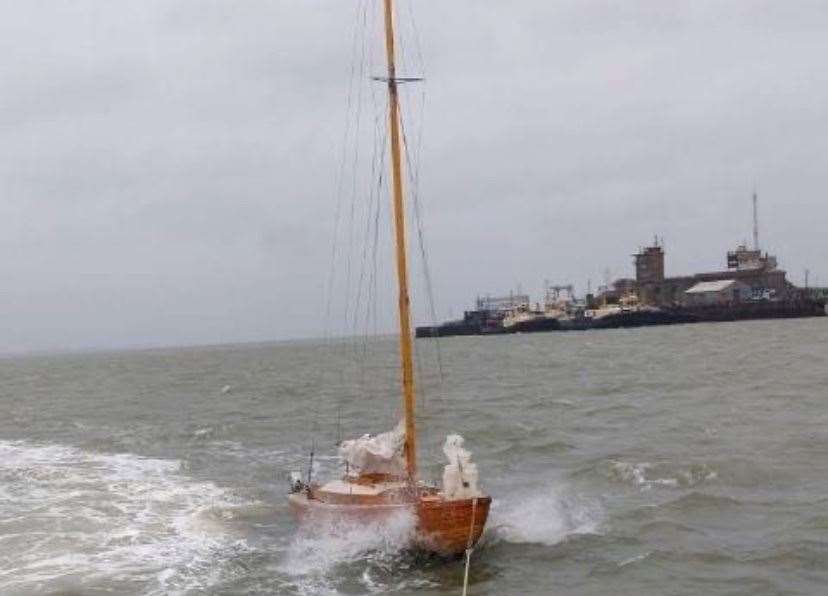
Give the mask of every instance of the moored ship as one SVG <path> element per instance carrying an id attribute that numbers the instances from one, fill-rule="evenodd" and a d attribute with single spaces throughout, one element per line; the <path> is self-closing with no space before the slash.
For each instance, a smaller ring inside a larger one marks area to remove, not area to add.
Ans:
<path id="1" fill-rule="evenodd" d="M 478 310 L 466 311 L 463 319 L 433 326 L 416 328 L 418 337 L 520 333 L 544 331 L 570 331 L 703 322 L 733 321 L 755 319 L 817 317 L 826 315 L 826 292 L 811 288 L 799 288 L 787 280 L 786 272 L 778 267 L 776 257 L 742 245 L 727 254 L 728 269 L 675 277 L 665 277 L 665 252 L 662 244 L 658 241 L 635 254 L 636 279 L 620 279 L 581 300 L 575 298 L 572 286 L 547 286 L 543 308 L 530 309 L 528 296 L 521 296 L 519 301 L 501 303 L 497 309 L 478 299 Z"/>

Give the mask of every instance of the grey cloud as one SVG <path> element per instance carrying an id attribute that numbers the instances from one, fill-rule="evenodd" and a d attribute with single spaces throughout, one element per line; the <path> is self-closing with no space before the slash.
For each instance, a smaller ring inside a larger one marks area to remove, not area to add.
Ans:
<path id="1" fill-rule="evenodd" d="M 73 2 L 0 2 L 0 247 L 2 350 L 272 339 L 319 334 L 335 207 L 331 194 L 340 159 L 355 17 L 362 3 L 313 0 L 107 2 L 84 0 Z M 827 282 L 824 190 L 827 170 L 828 14 L 823 2 L 528 2 L 400 0 L 401 18 L 413 3 L 426 64 L 426 105 L 409 120 L 412 133 L 422 128 L 421 185 L 439 315 L 457 314 L 477 293 L 506 291 L 518 283 L 537 294 L 544 279 L 598 284 L 608 267 L 614 275 L 630 274 L 630 253 L 657 232 L 668 240 L 668 268 L 673 274 L 722 266 L 725 250 L 750 235 L 749 195 L 755 184 L 760 191 L 764 240 L 797 280 L 806 266 Z M 379 296 L 391 300 L 388 247 L 382 246 Z M 400 18 L 407 67 L 416 63 L 412 27 Z M 382 70 L 379 36 L 370 45 L 368 72 Z M 426 317 L 421 283 L 416 285 L 418 317 Z M 363 134 L 370 136 L 372 106 L 363 113 Z M 383 307 L 383 329 L 390 328 L 394 308 Z M 354 277 L 362 266 L 362 254 L 354 254 Z M 389 225 L 383 222 L 379 237 L 388 241 Z M 417 107 L 418 89 L 405 95 Z M 367 147 L 360 164 L 371 165 Z"/>

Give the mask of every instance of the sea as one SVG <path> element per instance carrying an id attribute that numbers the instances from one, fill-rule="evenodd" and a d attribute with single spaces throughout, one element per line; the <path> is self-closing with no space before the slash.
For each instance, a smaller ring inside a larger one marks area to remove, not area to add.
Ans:
<path id="1" fill-rule="evenodd" d="M 828 595 L 828 318 L 573 332 L 417 340 L 421 474 L 439 480 L 446 459 L 440 448 L 447 433 L 461 433 L 494 503 L 485 534 L 470 558 L 469 595 Z M 465 561 L 443 559 L 406 549 L 413 521 L 403 516 L 380 525 L 298 526 L 285 503 L 290 470 L 321 479 L 342 473 L 335 453 L 338 440 L 391 429 L 400 411 L 394 337 L 14 356 L 0 358 L 0 595 L 170 594 L 390 594 L 461 595 Z"/>

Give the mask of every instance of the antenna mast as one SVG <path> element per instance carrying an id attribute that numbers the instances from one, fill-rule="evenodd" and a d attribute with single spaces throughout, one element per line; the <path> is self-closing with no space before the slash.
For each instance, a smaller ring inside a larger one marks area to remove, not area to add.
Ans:
<path id="1" fill-rule="evenodd" d="M 412 341 L 405 226 L 405 215 L 402 168 L 399 102 L 395 60 L 395 44 L 393 0 L 384 0 L 385 26 L 387 66 L 387 80 L 389 99 L 389 118 L 395 238 L 396 244 L 396 263 L 398 283 L 400 342 L 400 351 L 405 428 L 405 441 L 404 452 L 409 482 L 416 482 L 416 456 L 415 395 L 412 353 L 413 349 Z"/>
<path id="2" fill-rule="evenodd" d="M 759 238 L 758 215 L 758 204 L 757 193 L 754 191 L 752 198 L 753 210 L 753 250 L 759 250 Z"/>

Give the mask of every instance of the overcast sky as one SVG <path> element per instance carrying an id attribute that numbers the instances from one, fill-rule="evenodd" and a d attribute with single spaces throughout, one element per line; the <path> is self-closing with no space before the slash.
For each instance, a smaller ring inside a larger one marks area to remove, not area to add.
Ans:
<path id="1" fill-rule="evenodd" d="M 349 82 L 361 0 L 141 0 L 1 0 L 0 19 L 0 351 L 204 343 L 320 336 L 335 209 L 335 180 L 342 154 Z M 828 286 L 828 3 L 820 1 L 600 1 L 402 0 L 401 18 L 414 6 L 424 62 L 426 103 L 417 120 L 422 135 L 421 190 L 438 317 L 459 316 L 477 294 L 506 292 L 520 285 L 538 298 L 545 278 L 579 286 L 633 273 L 630 255 L 657 234 L 666 238 L 668 275 L 725 268 L 725 252 L 751 235 L 750 193 L 759 190 L 762 246 L 775 253 L 793 281 L 801 283 L 804 269 Z M 402 30 L 405 44 L 412 41 L 411 28 Z M 418 297 L 418 320 L 426 312 Z"/>

